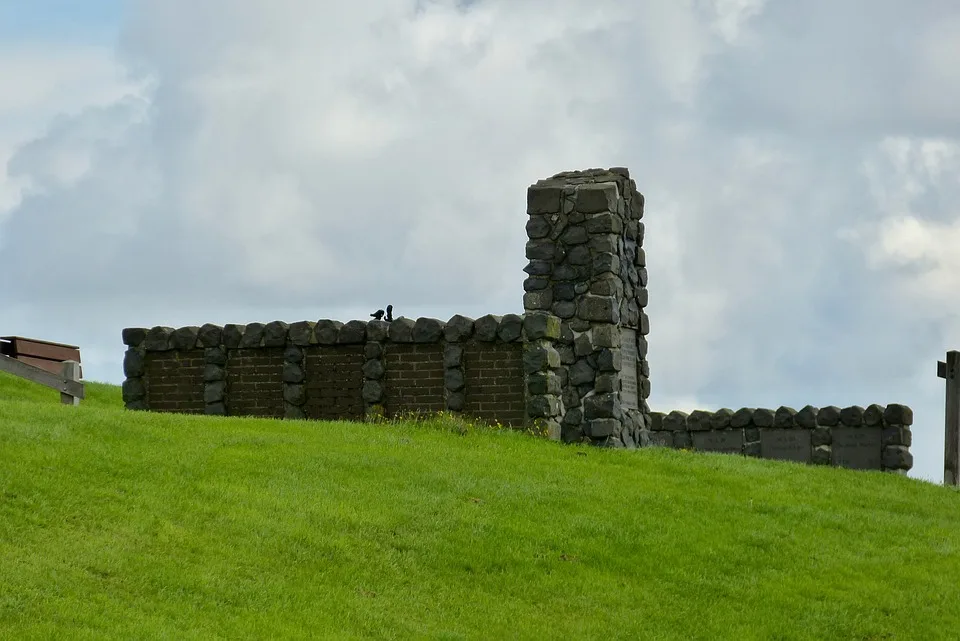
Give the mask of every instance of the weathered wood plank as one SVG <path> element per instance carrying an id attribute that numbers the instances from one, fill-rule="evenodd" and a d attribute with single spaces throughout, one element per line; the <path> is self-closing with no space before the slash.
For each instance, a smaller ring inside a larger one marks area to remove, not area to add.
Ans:
<path id="1" fill-rule="evenodd" d="M 4 337 L 11 343 L 3 352 L 12 356 L 26 356 L 61 361 L 73 360 L 79 362 L 80 358 L 79 348 L 75 346 L 13 336 L 15 337 Z"/>
<path id="2" fill-rule="evenodd" d="M 945 425 L 944 476 L 944 485 L 960 485 L 960 351 L 949 351 L 945 366 L 946 390 Z"/>
<path id="3" fill-rule="evenodd" d="M 0 370 L 59 391 L 79 399 L 84 398 L 84 384 L 76 380 L 69 380 L 62 375 L 53 374 L 44 370 L 22 362 L 8 356 L 0 355 Z"/>
<path id="4" fill-rule="evenodd" d="M 75 361 L 69 360 L 62 363 L 62 376 L 67 381 L 74 382 L 80 380 L 80 364 Z M 62 404 L 78 406 L 81 399 L 76 395 L 61 391 L 60 395 Z"/>

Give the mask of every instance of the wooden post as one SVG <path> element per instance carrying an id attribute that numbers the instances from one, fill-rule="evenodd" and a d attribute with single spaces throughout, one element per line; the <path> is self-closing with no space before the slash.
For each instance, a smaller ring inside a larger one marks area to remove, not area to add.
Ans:
<path id="1" fill-rule="evenodd" d="M 79 381 L 80 375 L 80 364 L 75 361 L 64 361 L 62 364 L 62 374 L 65 379 L 69 381 Z M 66 392 L 61 391 L 60 395 L 62 404 L 78 406 L 80 403 L 80 398 Z"/>
<path id="2" fill-rule="evenodd" d="M 946 362 L 938 362 L 938 376 L 946 380 L 945 422 L 944 477 L 943 481 L 944 485 L 960 486 L 960 351 L 949 351 L 946 355 Z"/>

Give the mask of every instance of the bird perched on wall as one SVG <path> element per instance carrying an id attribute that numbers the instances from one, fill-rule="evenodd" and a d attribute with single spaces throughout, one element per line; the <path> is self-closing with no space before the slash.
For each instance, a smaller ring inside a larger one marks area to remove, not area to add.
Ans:
<path id="1" fill-rule="evenodd" d="M 386 316 L 385 320 L 388 322 L 392 322 L 393 318 L 392 312 L 393 310 L 393 306 L 388 304 L 386 308 Z"/>
<path id="2" fill-rule="evenodd" d="M 372 317 L 376 320 L 378 320 L 378 321 L 382 319 L 384 315 L 384 309 L 380 309 L 375 312 L 369 315 Z"/>

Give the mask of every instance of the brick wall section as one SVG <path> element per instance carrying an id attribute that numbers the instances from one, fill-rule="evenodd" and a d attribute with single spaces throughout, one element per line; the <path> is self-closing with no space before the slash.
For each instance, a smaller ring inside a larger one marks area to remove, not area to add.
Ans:
<path id="1" fill-rule="evenodd" d="M 364 351 L 362 344 L 348 346 L 325 346 L 313 347 L 305 349 L 307 398 L 304 410 L 308 418 L 327 420 L 362 420 L 364 416 L 364 404 L 362 399 Z"/>
<path id="2" fill-rule="evenodd" d="M 472 341 L 465 345 L 464 358 L 464 370 L 466 385 L 466 398 L 464 414 L 476 417 L 485 421 L 497 421 L 505 425 L 522 427 L 525 422 L 524 378 L 521 343 L 488 343 Z"/>
<path id="3" fill-rule="evenodd" d="M 443 348 L 441 344 L 387 344 L 384 351 L 385 379 L 385 396 L 384 411 L 388 417 L 409 412 L 437 412 L 445 410 Z"/>
<path id="4" fill-rule="evenodd" d="M 203 350 L 150 352 L 145 355 L 144 366 L 148 406 L 154 411 L 199 414 L 204 413 L 204 383 L 203 378 L 205 363 Z"/>
<path id="5" fill-rule="evenodd" d="M 234 416 L 253 416 L 283 418 L 284 413 L 282 374 L 283 364 L 283 348 L 249 348 L 229 350 L 226 370 L 227 378 L 227 402 L 228 414 Z"/>

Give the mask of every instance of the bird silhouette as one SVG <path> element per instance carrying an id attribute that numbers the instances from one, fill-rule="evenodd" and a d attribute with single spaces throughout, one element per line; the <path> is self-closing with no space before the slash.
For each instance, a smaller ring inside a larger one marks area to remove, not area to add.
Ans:
<path id="1" fill-rule="evenodd" d="M 388 304 L 386 308 L 386 319 L 384 319 L 388 322 L 392 322 L 393 318 L 393 306 Z"/>
<path id="2" fill-rule="evenodd" d="M 369 315 L 378 321 L 382 319 L 384 315 L 384 309 L 380 309 L 375 312 Z"/>

